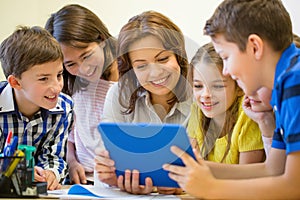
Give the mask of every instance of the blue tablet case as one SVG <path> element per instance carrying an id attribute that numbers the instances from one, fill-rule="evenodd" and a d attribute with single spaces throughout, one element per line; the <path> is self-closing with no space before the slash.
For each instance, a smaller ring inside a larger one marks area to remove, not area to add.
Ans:
<path id="1" fill-rule="evenodd" d="M 136 169 L 140 171 L 140 184 L 144 186 L 146 177 L 151 177 L 154 186 L 173 187 L 179 187 L 179 185 L 168 177 L 168 172 L 162 169 L 162 165 L 166 163 L 170 163 L 183 166 L 184 165 L 181 160 L 170 151 L 170 147 L 174 145 L 179 147 L 195 158 L 187 135 L 186 130 L 183 126 L 176 124 L 156 124 L 134 123 L 113 123 L 103 122 L 99 124 L 98 129 L 101 135 L 105 148 L 109 151 L 111 159 L 115 161 L 116 172 L 117 176 L 124 175 L 124 171 L 127 169 L 131 170 Z"/>

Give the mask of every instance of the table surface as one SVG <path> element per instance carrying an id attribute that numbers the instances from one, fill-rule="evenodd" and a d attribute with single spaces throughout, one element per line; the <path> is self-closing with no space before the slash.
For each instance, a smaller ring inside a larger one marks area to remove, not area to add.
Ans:
<path id="1" fill-rule="evenodd" d="M 178 198 L 179 196 L 181 200 L 196 200 L 197 198 L 192 197 L 187 194 L 183 194 L 185 195 L 178 195 Z M 48 197 L 43 197 L 35 198 L 33 199 L 44 200 L 55 199 L 59 199 L 59 197 L 50 196 Z M 31 198 L 0 198 L 0 200 L 20 200 L 29 199 Z M 67 189 L 71 186 L 69 185 L 64 185 L 63 184 L 62 189 Z M 89 199 L 88 196 L 85 200 Z"/>

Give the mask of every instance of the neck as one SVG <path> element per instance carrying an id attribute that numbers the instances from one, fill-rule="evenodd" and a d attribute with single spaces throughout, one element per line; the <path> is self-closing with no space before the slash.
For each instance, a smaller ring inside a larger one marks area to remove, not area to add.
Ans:
<path id="1" fill-rule="evenodd" d="M 176 102 L 168 103 L 168 101 L 174 97 L 174 94 L 172 93 L 170 93 L 166 95 L 159 95 L 151 94 L 151 97 L 150 97 L 152 105 L 153 105 L 156 112 L 160 117 L 162 119 L 167 115 L 175 103 Z"/>

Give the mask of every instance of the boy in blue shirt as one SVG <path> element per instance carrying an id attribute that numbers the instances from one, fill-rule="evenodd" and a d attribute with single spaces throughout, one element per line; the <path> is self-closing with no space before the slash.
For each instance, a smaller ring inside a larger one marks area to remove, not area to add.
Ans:
<path id="1" fill-rule="evenodd" d="M 73 121 L 73 102 L 71 98 L 61 92 L 63 85 L 63 55 L 59 45 L 55 39 L 44 29 L 39 27 L 19 27 L 16 31 L 1 43 L 0 52 L 0 58 L 3 71 L 6 77 L 7 81 L 0 82 L 0 126 L 1 130 L 0 135 L 1 139 L 7 138 L 9 131 L 13 131 L 14 136 L 18 136 L 18 144 L 23 144 L 37 147 L 34 157 L 36 165 L 34 168 L 34 177 L 36 182 L 47 182 L 48 189 L 52 190 L 60 187 L 60 183 L 65 177 L 67 173 L 67 165 L 65 161 L 66 140 Z"/>
<path id="2" fill-rule="evenodd" d="M 193 196 L 210 199 L 299 199 L 300 195 L 299 187 L 300 183 L 300 120 L 300 61 L 299 57 L 300 51 L 293 42 L 292 26 L 290 17 L 280 0 L 225 0 L 219 6 L 213 15 L 206 23 L 204 30 L 205 34 L 210 36 L 216 50 L 222 58 L 224 63 L 223 74 L 232 76 L 247 95 L 253 95 L 262 87 L 273 89 L 272 94 L 271 104 L 275 113 L 276 123 L 271 151 L 265 163 L 242 165 L 230 165 L 205 162 L 197 154 L 197 162 L 176 147 L 172 147 L 172 151 L 184 161 L 185 167 L 165 165 L 165 169 L 170 171 L 170 177 L 178 182 L 181 187 Z"/>

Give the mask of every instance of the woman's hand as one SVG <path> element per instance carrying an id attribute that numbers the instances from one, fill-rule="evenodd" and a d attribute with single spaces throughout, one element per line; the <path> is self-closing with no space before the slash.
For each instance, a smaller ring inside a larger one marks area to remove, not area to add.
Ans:
<path id="1" fill-rule="evenodd" d="M 148 177 L 145 180 L 145 185 L 140 185 L 139 182 L 139 172 L 138 170 L 134 170 L 131 172 L 130 170 L 126 170 L 124 176 L 119 176 L 118 179 L 118 187 L 123 191 L 134 194 L 148 194 L 152 192 L 153 188 L 153 186 L 152 179 Z"/>
<path id="2" fill-rule="evenodd" d="M 114 161 L 110 159 L 109 154 L 109 153 L 107 150 L 103 150 L 101 151 L 97 149 L 94 151 L 96 152 L 95 163 L 95 170 L 100 181 L 112 186 L 117 186 L 117 179 L 115 171 L 115 165 Z"/>

